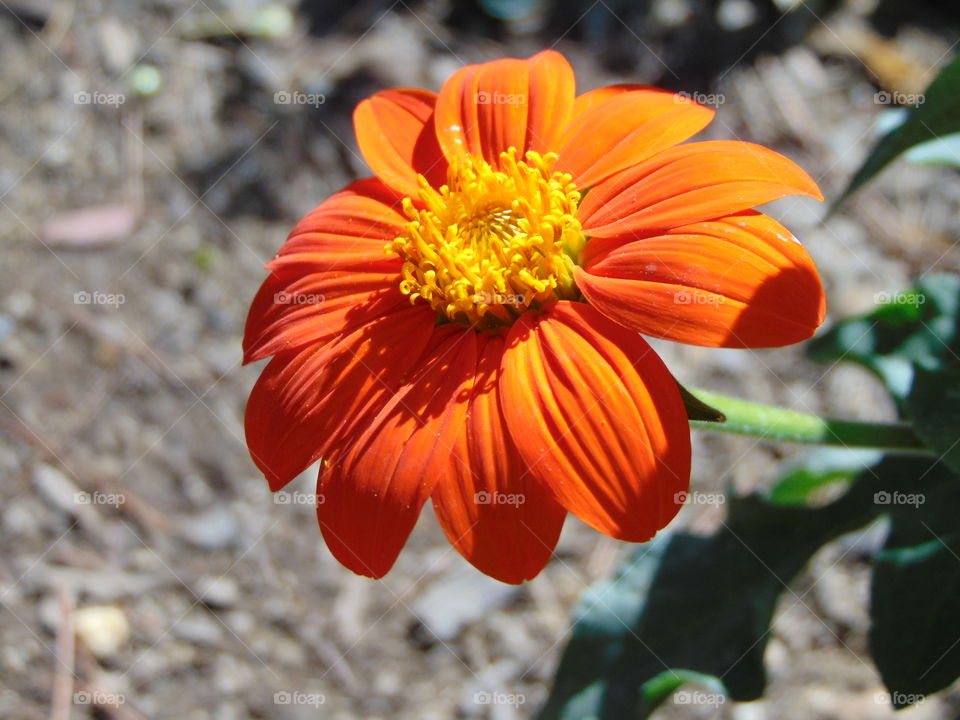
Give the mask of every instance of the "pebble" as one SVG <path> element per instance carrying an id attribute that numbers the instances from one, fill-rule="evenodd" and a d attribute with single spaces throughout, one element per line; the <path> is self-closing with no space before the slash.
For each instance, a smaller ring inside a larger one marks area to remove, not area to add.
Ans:
<path id="1" fill-rule="evenodd" d="M 518 587 L 501 583 L 488 577 L 465 565 L 455 565 L 452 570 L 431 584 L 424 593 L 413 605 L 413 611 L 417 619 L 427 630 L 425 637 L 430 638 L 434 637 L 443 642 L 452 641 L 466 624 L 478 620 L 504 604 L 517 593 Z"/>
<path id="2" fill-rule="evenodd" d="M 32 314 L 36 303 L 33 296 L 29 292 L 21 290 L 14 290 L 6 299 L 6 308 L 9 314 L 16 320 L 23 320 Z"/>
<path id="3" fill-rule="evenodd" d="M 16 328 L 16 322 L 11 316 L 0 314 L 0 340 L 3 340 L 14 332 Z"/>
<path id="4" fill-rule="evenodd" d="M 223 633 L 222 626 L 214 620 L 210 618 L 208 614 L 200 611 L 193 611 L 174 625 L 171 631 L 174 635 L 193 644 L 201 644 L 216 645 L 222 638 Z"/>
<path id="5" fill-rule="evenodd" d="M 223 506 L 217 506 L 205 512 L 181 518 L 177 524 L 178 534 L 185 540 L 194 546 L 207 550 L 221 549 L 231 546 L 237 541 L 238 525 L 235 515 Z"/>
<path id="6" fill-rule="evenodd" d="M 203 603 L 212 609 L 224 609 L 234 607 L 239 597 L 239 589 L 236 581 L 229 576 L 211 577 L 200 578 L 196 587 L 196 593 Z"/>
<path id="7" fill-rule="evenodd" d="M 81 608 L 74 612 L 73 620 L 76 635 L 91 652 L 99 659 L 109 659 L 117 655 L 129 638 L 130 628 L 127 618 L 123 611 L 117 607 L 104 605 Z"/>
<path id="8" fill-rule="evenodd" d="M 122 73 L 128 70 L 135 59 L 137 51 L 137 41 L 130 29 L 129 25 L 122 23 L 113 16 L 108 15 L 102 18 L 99 24 L 100 37 L 101 41 L 100 46 L 104 62 L 113 73 Z"/>
<path id="9" fill-rule="evenodd" d="M 33 483 L 39 494 L 50 504 L 62 511 L 76 518 L 83 524 L 90 526 L 97 522 L 98 514 L 91 504 L 94 498 L 88 493 L 81 491 L 79 487 L 59 469 L 47 464 L 38 464 L 31 477 Z"/>

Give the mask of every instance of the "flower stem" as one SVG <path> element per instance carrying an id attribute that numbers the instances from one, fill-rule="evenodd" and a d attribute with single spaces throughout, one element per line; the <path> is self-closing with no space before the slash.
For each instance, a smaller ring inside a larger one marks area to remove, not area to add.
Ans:
<path id="1" fill-rule="evenodd" d="M 687 388 L 698 399 L 722 412 L 727 417 L 725 422 L 690 421 L 691 427 L 708 430 L 746 435 L 788 442 L 860 448 L 870 448 L 898 454 L 931 455 L 936 454 L 918 438 L 910 426 L 900 423 L 875 423 L 840 420 L 739 399 L 696 388 Z"/>

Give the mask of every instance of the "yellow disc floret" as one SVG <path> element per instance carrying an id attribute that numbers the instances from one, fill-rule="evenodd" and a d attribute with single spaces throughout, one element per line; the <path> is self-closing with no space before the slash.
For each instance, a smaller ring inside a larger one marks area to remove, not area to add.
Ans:
<path id="1" fill-rule="evenodd" d="M 578 295 L 573 280 L 573 269 L 584 240 L 581 226 L 575 215 L 580 198 L 570 175 L 551 171 L 558 158 L 553 154 L 525 153 L 525 160 L 517 160 L 515 148 L 500 155 L 500 170 L 475 155 L 450 166 L 447 184 L 436 190 L 420 175 L 419 204 L 407 197 L 402 206 L 409 220 L 400 236 L 388 244 L 388 251 L 403 258 L 401 289 L 412 301 L 427 301 L 442 318 L 487 328 L 511 323 L 526 310 L 555 299 L 573 299 Z"/>

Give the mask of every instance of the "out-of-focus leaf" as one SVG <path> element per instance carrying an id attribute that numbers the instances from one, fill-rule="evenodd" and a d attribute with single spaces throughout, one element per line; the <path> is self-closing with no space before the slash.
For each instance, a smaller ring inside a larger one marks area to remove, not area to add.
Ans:
<path id="1" fill-rule="evenodd" d="M 613 579 L 589 588 L 576 610 L 572 638 L 561 661 L 552 692 L 539 720 L 612 720 L 646 717 L 685 682 L 696 682 L 739 701 L 757 700 L 767 683 L 762 658 L 776 601 L 815 551 L 831 539 L 864 526 L 881 516 L 890 516 L 892 531 L 876 574 L 874 625 L 871 638 L 879 654 L 876 661 L 896 703 L 907 704 L 950 683 L 960 671 L 960 645 L 945 656 L 943 668 L 926 659 L 937 650 L 944 655 L 943 640 L 931 623 L 909 626 L 896 618 L 911 617 L 918 623 L 930 613 L 941 623 L 937 604 L 943 602 L 954 616 L 941 622 L 952 643 L 960 636 L 960 609 L 953 604 L 960 589 L 960 559 L 947 574 L 937 550 L 923 545 L 938 536 L 960 555 L 960 540 L 954 547 L 950 528 L 957 529 L 956 509 L 960 506 L 960 486 L 944 465 L 924 457 L 888 457 L 860 472 L 842 497 L 820 508 L 783 506 L 758 495 L 732 500 L 727 521 L 717 534 L 706 538 L 683 533 L 658 538 L 639 548 Z M 822 459 L 813 464 L 822 474 L 853 463 L 853 454 L 843 462 Z M 901 605 L 905 594 L 914 604 L 907 615 Z M 937 571 L 945 579 L 941 587 L 932 589 Z M 794 501 L 796 486 L 786 497 Z M 923 679 L 925 666 L 935 665 Z M 914 579 L 919 587 L 905 590 Z"/>
<path id="2" fill-rule="evenodd" d="M 960 167 L 960 132 L 919 143 L 904 153 L 904 159 L 916 164 L 931 165 L 942 165 Z M 878 138 L 891 132 L 901 125 L 909 116 L 910 112 L 909 108 L 895 108 L 881 113 L 875 122 L 874 129 Z"/>
<path id="3" fill-rule="evenodd" d="M 954 167 L 960 167 L 960 132 L 958 132 L 919 144 L 906 152 L 905 158 L 913 163 L 927 165 L 944 165 Z"/>
<path id="4" fill-rule="evenodd" d="M 525 17 L 533 14 L 541 3 L 537 0 L 481 0 L 480 4 L 484 11 L 494 18 L 505 20 L 513 20 Z"/>
<path id="5" fill-rule="evenodd" d="M 913 422 L 916 433 L 931 447 L 940 453 L 944 462 L 960 474 L 960 362 L 938 371 L 931 371 L 921 368 L 917 370 L 906 404 L 907 411 Z"/>
<path id="6" fill-rule="evenodd" d="M 960 526 L 956 512 L 960 505 L 960 484 L 944 465 L 938 465 L 906 490 L 892 490 L 878 498 L 889 511 L 892 521 L 891 532 L 874 568 L 871 596 L 870 651 L 896 706 L 901 708 L 949 685 L 960 675 Z"/>
<path id="7" fill-rule="evenodd" d="M 840 535 L 863 526 L 884 510 L 873 501 L 875 493 L 892 485 L 906 467 L 922 473 L 929 461 L 891 459 L 860 475 L 843 497 L 819 509 L 777 505 L 757 495 L 732 500 L 725 527 L 709 538 L 682 533 L 659 538 L 639 548 L 615 578 L 588 589 L 575 612 L 573 635 L 558 669 L 554 689 L 540 720 L 611 719 L 643 717 L 653 708 L 644 700 L 643 687 L 653 679 L 681 669 L 718 678 L 734 700 L 753 700 L 761 696 L 766 682 L 763 655 L 775 603 L 817 548 Z"/>
<path id="8" fill-rule="evenodd" d="M 947 350 L 958 337 L 957 320 L 960 303 L 960 277 L 944 274 L 930 274 L 907 291 L 878 293 L 878 307 L 867 315 L 842 321 L 809 343 L 808 352 L 813 359 L 825 362 L 844 360 L 857 362 L 875 372 L 885 383 L 895 398 L 902 403 L 910 392 L 916 366 L 933 372 L 943 369 L 950 355 Z"/>
<path id="9" fill-rule="evenodd" d="M 956 472 L 960 474 L 960 278 L 952 276 L 953 284 L 941 283 L 938 289 L 943 290 L 939 305 L 944 314 L 933 319 L 931 325 L 937 326 L 932 335 L 940 345 L 933 350 L 937 361 L 925 364 L 914 363 L 914 377 L 905 404 L 906 416 L 912 422 L 916 434 L 929 446 L 939 453 L 942 460 Z"/>
<path id="10" fill-rule="evenodd" d="M 904 123 L 882 138 L 873 149 L 864 163 L 851 180 L 847 188 L 833 206 L 834 210 L 860 187 L 901 154 L 920 143 L 944 137 L 960 131 L 960 54 L 944 67 L 924 93 L 924 101 L 912 109 Z"/>
<path id="11" fill-rule="evenodd" d="M 727 694 L 724 684 L 716 677 L 686 670 L 678 669 L 676 670 L 666 670 L 643 684 L 640 689 L 640 705 L 637 713 L 638 717 L 646 717 L 673 695 L 680 687 L 690 684 L 699 686 L 704 688 L 714 695 L 722 697 Z"/>
<path id="12" fill-rule="evenodd" d="M 803 455 L 783 476 L 766 491 L 766 500 L 779 505 L 803 507 L 811 505 L 811 498 L 824 487 L 837 483 L 848 485 L 863 471 L 879 462 L 883 454 L 876 450 L 849 450 L 844 448 L 824 447 Z"/>

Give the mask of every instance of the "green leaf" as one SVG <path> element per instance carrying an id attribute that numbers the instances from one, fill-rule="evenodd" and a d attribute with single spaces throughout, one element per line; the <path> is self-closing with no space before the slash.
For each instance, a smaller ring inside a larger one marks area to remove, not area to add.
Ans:
<path id="1" fill-rule="evenodd" d="M 940 453 L 943 460 L 960 474 L 960 366 L 952 365 L 938 371 L 931 371 L 921 368 L 917 369 L 906 404 L 907 412 L 913 421 L 915 432 L 931 447 Z"/>
<path id="2" fill-rule="evenodd" d="M 960 276 L 942 274 L 928 276 L 906 291 L 895 293 L 878 293 L 881 304 L 870 314 L 841 322 L 812 341 L 807 348 L 813 359 L 828 362 L 847 360 L 857 362 L 873 371 L 883 380 L 898 403 L 901 413 L 924 443 L 941 454 L 946 463 L 960 473 L 960 328 Z"/>
<path id="3" fill-rule="evenodd" d="M 882 516 L 889 516 L 891 531 L 874 576 L 871 641 L 881 673 L 897 705 L 905 705 L 952 682 L 960 672 L 960 537 L 956 514 L 960 504 L 960 484 L 945 465 L 921 457 L 888 457 L 860 472 L 842 497 L 820 508 L 783 506 L 757 494 L 731 501 L 728 520 L 714 536 L 702 537 L 684 533 L 659 538 L 639 548 L 613 579 L 589 588 L 577 608 L 572 637 L 560 662 L 552 692 L 539 720 L 616 720 L 646 717 L 684 683 L 695 682 L 740 702 L 760 698 L 766 684 L 763 656 L 775 603 L 818 548 L 840 535 L 860 528 Z M 812 478 L 834 475 L 869 459 L 851 452 L 847 457 L 815 456 L 806 473 Z M 783 479 L 789 491 L 775 488 L 770 492 L 797 503 L 797 487 L 817 485 L 813 482 L 796 484 L 797 467 Z"/>
<path id="4" fill-rule="evenodd" d="M 957 316 L 960 305 L 960 277 L 944 274 L 930 274 L 913 287 L 901 292 L 878 292 L 878 307 L 867 315 L 842 321 L 808 343 L 808 353 L 812 358 L 823 362 L 854 361 L 876 373 L 885 383 L 895 398 L 902 403 L 910 392 L 917 367 L 935 371 L 943 369 L 950 360 L 949 348 L 960 335 L 957 329 Z"/>
<path id="5" fill-rule="evenodd" d="M 637 715 L 641 717 L 647 717 L 684 685 L 691 684 L 703 687 L 712 695 L 725 699 L 727 692 L 723 683 L 716 677 L 682 669 L 671 669 L 663 672 L 644 683 L 640 688 L 640 704 Z M 692 698 L 688 695 L 688 700 L 700 700 L 695 694 Z"/>
<path id="6" fill-rule="evenodd" d="M 935 467 L 898 497 L 891 493 L 884 497 L 892 519 L 891 532 L 874 568 L 871 596 L 871 652 L 895 706 L 902 707 L 950 685 L 960 674 L 960 527 L 955 516 L 960 503 L 960 485 L 943 464 Z"/>
<path id="7" fill-rule="evenodd" d="M 942 165 L 956 167 L 960 167 L 960 131 L 938 138 L 919 143 L 904 154 L 904 158 L 912 163 L 935 166 Z M 874 126 L 878 138 L 891 132 L 901 125 L 910 116 L 910 109 L 905 107 L 891 109 L 883 112 L 878 116 Z"/>
<path id="8" fill-rule="evenodd" d="M 906 159 L 913 163 L 923 165 L 960 167 L 960 133 L 954 133 L 937 139 L 922 143 L 910 149 L 905 155 Z"/>
<path id="9" fill-rule="evenodd" d="M 918 144 L 943 137 L 960 131 L 960 55 L 942 69 L 923 95 L 924 101 L 912 109 L 904 123 L 889 133 L 880 140 L 850 182 L 847 188 L 834 205 L 831 211 L 835 210 L 852 194 L 902 153 Z"/>
<path id="10" fill-rule="evenodd" d="M 876 450 L 849 450 L 844 448 L 822 447 L 803 455 L 791 465 L 786 473 L 766 491 L 765 496 L 768 501 L 778 505 L 803 507 L 815 504 L 817 494 L 829 486 L 837 484 L 841 484 L 846 487 L 863 471 L 879 462 L 883 454 Z"/>
<path id="11" fill-rule="evenodd" d="M 888 461 L 861 475 L 842 498 L 820 509 L 776 505 L 757 495 L 732 500 L 726 524 L 715 536 L 703 537 L 682 533 L 659 538 L 639 548 L 614 579 L 588 589 L 577 609 L 572 637 L 557 672 L 554 691 L 540 716 L 541 720 L 615 719 L 645 717 L 653 705 L 643 693 L 649 681 L 675 671 L 677 683 L 683 678 L 679 669 L 718 678 L 734 700 L 753 700 L 761 696 L 766 682 L 763 655 L 775 603 L 814 552 L 829 540 L 867 524 L 883 510 L 872 502 Z M 893 464 L 899 478 L 904 467 L 925 468 L 930 464 L 910 458 L 907 465 Z"/>

